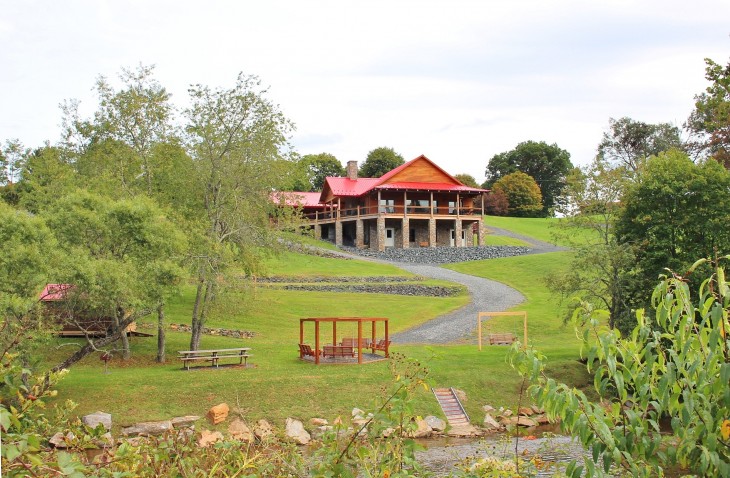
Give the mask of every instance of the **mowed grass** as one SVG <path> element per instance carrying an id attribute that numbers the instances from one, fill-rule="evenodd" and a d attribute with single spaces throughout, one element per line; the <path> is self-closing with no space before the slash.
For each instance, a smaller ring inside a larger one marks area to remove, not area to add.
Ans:
<path id="1" fill-rule="evenodd" d="M 287 291 L 263 286 L 253 287 L 244 282 L 227 284 L 227 292 L 212 311 L 207 326 L 249 330 L 256 334 L 249 340 L 203 335 L 201 348 L 251 347 L 253 355 L 250 368 L 205 366 L 186 372 L 176 357 L 177 351 L 189 349 L 189 334 L 167 331 L 167 364 L 155 364 L 156 337 L 132 338 L 133 359 L 125 363 L 116 350 L 107 374 L 96 353 L 75 365 L 59 386 L 58 400 L 71 399 L 79 403 L 79 415 L 99 410 L 113 413 L 115 426 L 188 414 L 202 415 L 213 405 L 223 402 L 240 409 L 249 422 L 265 417 L 281 428 L 286 417 L 308 418 L 318 416 L 332 420 L 338 416 L 348 417 L 353 406 L 370 410 L 381 403 L 393 381 L 387 361 L 356 366 L 344 365 L 315 366 L 298 360 L 299 318 L 322 316 L 382 316 L 390 318 L 390 332 L 403 330 L 468 303 L 466 294 L 445 298 L 414 297 L 380 294 Z M 581 388 L 589 382 L 583 368 L 577 362 L 579 348 L 571 327 L 563 327 L 555 302 L 540 279 L 546 271 L 567 266 L 568 252 L 450 265 L 455 270 L 504 282 L 522 291 L 529 300 L 515 309 L 528 311 L 530 342 L 549 357 L 549 374 Z M 393 346 L 392 351 L 420 361 L 430 372 L 431 385 L 453 387 L 465 390 L 469 398 L 464 404 L 474 423 L 482 420 L 481 406 L 488 402 L 494 406 L 516 406 L 522 381 L 506 361 L 507 346 L 485 346 L 481 352 L 475 345 L 428 346 L 424 345 Z M 333 259 L 290 253 L 267 260 L 266 274 L 293 277 L 325 276 L 336 282 L 338 276 L 408 276 L 405 272 L 390 265 L 364 261 Z M 189 324 L 195 289 L 190 285 L 167 304 L 167 322 Z M 420 389 L 412 401 L 418 415 L 442 414 L 430 391 Z M 46 358 L 52 364 L 68 355 L 74 341 L 59 339 Z M 522 326 L 511 318 L 494 318 L 487 326 L 496 331 L 520 331 Z M 338 336 L 356 335 L 355 327 L 340 326 Z M 313 330 L 307 330 L 307 341 L 313 341 Z M 142 330 L 155 334 L 154 327 Z"/>
<path id="2" fill-rule="evenodd" d="M 577 349 L 578 344 L 572 325 L 564 325 L 558 299 L 548 289 L 544 277 L 549 272 L 568 268 L 572 252 L 559 252 L 555 253 L 530 255 L 446 265 L 445 267 L 459 272 L 502 282 L 518 290 L 528 299 L 511 310 L 527 312 L 528 328 L 528 344 L 539 348 L 560 344 Z M 500 316 L 496 315 L 483 323 L 483 333 L 496 332 L 512 332 L 521 338 L 523 327 L 522 319 L 518 317 Z"/>

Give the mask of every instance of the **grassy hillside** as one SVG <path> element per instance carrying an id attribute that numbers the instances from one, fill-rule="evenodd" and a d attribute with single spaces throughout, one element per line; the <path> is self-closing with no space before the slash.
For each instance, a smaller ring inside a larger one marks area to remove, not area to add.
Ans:
<path id="1" fill-rule="evenodd" d="M 315 366 L 298 360 L 299 318 L 315 316 L 385 316 L 391 318 L 390 329 L 395 332 L 423 322 L 468 303 L 467 295 L 445 298 L 411 297 L 392 295 L 289 291 L 234 280 L 226 286 L 227 292 L 211 313 L 208 326 L 248 330 L 256 333 L 252 339 L 237 339 L 205 335 L 202 348 L 252 347 L 254 368 L 201 368 L 185 372 L 176 357 L 177 351 L 188 349 L 189 334 L 169 331 L 167 347 L 168 363 L 155 364 L 156 341 L 154 337 L 132 339 L 133 360 L 122 362 L 117 351 L 106 375 L 97 354 L 75 365 L 59 387 L 59 400 L 70 398 L 79 403 L 79 414 L 102 410 L 113 413 L 116 425 L 188 414 L 204 414 L 210 406 L 222 402 L 242 408 L 248 421 L 266 417 L 280 426 L 288 415 L 306 419 L 317 415 L 332 419 L 339 415 L 348 415 L 352 407 L 369 408 L 379 401 L 392 380 L 387 362 L 355 366 Z M 569 329 L 562 326 L 554 301 L 545 290 L 540 276 L 547 270 L 565 266 L 568 252 L 450 265 L 452 269 L 501 281 L 521 290 L 529 300 L 516 309 L 527 310 L 530 326 L 530 341 L 549 356 L 551 374 L 581 387 L 586 382 L 586 376 L 577 363 L 577 343 Z M 475 345 L 427 346 L 393 346 L 393 351 L 418 359 L 429 368 L 433 386 L 449 386 L 464 389 L 470 398 L 464 405 L 474 421 L 481 420 L 481 406 L 485 403 L 501 406 L 515 406 L 521 381 L 505 361 L 506 347 L 488 346 L 480 353 Z M 310 276 L 326 276 L 336 282 L 338 276 L 410 276 L 393 266 L 358 260 L 331 259 L 288 253 L 267 261 L 266 273 L 273 275 L 284 275 L 293 280 Z M 181 295 L 170 302 L 167 309 L 167 323 L 189 323 L 194 291 L 193 287 L 185 287 Z M 423 390 L 415 397 L 414 405 L 418 414 L 440 413 L 431 392 Z M 68 354 L 72 341 L 58 339 L 46 358 L 51 363 Z M 496 319 L 488 325 L 500 331 L 518 331 L 522 326 L 511 320 Z M 546 231 L 535 232 L 543 237 Z"/>

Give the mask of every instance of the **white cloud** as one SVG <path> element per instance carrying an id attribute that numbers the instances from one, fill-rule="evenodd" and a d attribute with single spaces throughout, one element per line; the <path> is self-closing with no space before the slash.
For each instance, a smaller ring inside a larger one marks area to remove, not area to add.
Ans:
<path id="1" fill-rule="evenodd" d="M 119 69 L 141 63 L 157 65 L 157 78 L 172 92 L 175 103 L 184 104 L 189 83 L 230 86 L 239 71 L 257 75 L 271 88 L 269 96 L 299 127 L 292 141 L 302 154 L 330 151 L 342 161 L 363 160 L 370 149 L 391 145 L 408 159 L 424 153 L 452 172 L 467 172 L 480 179 L 490 157 L 525 140 L 544 140 L 568 150 L 577 164 L 589 161 L 610 117 L 628 116 L 642 121 L 682 123 L 692 108 L 692 97 L 705 87 L 703 57 L 725 63 L 730 53 L 730 5 L 725 2 L 633 1 L 592 2 L 578 1 L 296 1 L 239 2 L 217 1 L 90 1 L 48 2 L 0 2 L 0 62 L 4 69 L 0 82 L 0 137 L 18 137 L 30 146 L 58 138 L 58 103 L 66 98 L 81 98 L 90 113 L 95 103 L 91 90 L 97 74 L 114 78 Z"/>

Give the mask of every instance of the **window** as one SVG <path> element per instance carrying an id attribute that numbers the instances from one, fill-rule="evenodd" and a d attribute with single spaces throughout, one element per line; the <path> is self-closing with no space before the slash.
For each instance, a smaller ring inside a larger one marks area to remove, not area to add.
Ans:
<path id="1" fill-rule="evenodd" d="M 387 213 L 391 214 L 395 212 L 395 200 L 393 199 L 381 199 L 380 202 L 380 213 Z"/>

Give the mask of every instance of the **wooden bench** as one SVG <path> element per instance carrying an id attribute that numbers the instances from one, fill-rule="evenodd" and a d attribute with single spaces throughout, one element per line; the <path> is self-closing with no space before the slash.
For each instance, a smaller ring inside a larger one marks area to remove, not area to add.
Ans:
<path id="1" fill-rule="evenodd" d="M 356 350 L 358 346 L 358 340 L 355 336 L 350 338 L 342 338 L 340 346 L 351 347 Z M 360 344 L 363 349 L 370 348 L 370 339 L 366 338 L 362 338 Z"/>
<path id="2" fill-rule="evenodd" d="M 325 357 L 354 357 L 355 355 L 353 347 L 349 346 L 335 345 L 324 345 L 322 355 Z"/>
<path id="3" fill-rule="evenodd" d="M 419 242 L 419 247 L 429 247 L 429 242 L 427 241 L 421 241 L 423 242 Z"/>
<path id="4" fill-rule="evenodd" d="M 512 333 L 493 333 L 488 335 L 489 345 L 510 345 L 516 341 L 516 336 Z"/>
<path id="5" fill-rule="evenodd" d="M 178 357 L 183 363 L 185 369 L 190 370 L 190 362 L 211 362 L 211 365 L 217 368 L 221 359 L 239 359 L 239 364 L 246 366 L 248 358 L 253 355 L 249 353 L 251 348 L 243 347 L 245 348 L 216 349 L 189 351 L 178 351 Z"/>

